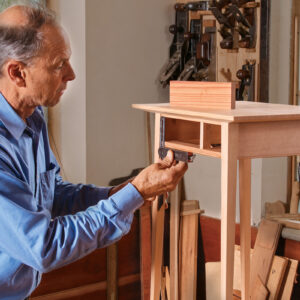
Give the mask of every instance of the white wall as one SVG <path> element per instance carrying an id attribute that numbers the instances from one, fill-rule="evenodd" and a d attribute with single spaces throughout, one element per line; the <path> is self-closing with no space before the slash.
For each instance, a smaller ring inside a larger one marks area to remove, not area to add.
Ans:
<path id="1" fill-rule="evenodd" d="M 68 88 L 62 98 L 59 104 L 54 108 L 49 110 L 50 130 L 53 134 L 54 139 L 58 154 L 57 156 L 61 163 L 65 179 L 75 183 L 81 182 L 86 183 L 86 89 L 86 49 L 85 26 L 85 1 L 81 0 L 50 0 L 48 3 L 49 7 L 56 11 L 62 25 L 69 35 L 71 44 L 72 52 L 71 63 L 76 74 L 76 80 L 68 84 Z"/>
<path id="2" fill-rule="evenodd" d="M 169 45 L 171 41 L 167 28 L 172 23 L 174 0 L 130 0 L 126 1 L 120 0 L 88 0 L 86 4 L 87 67 L 87 181 L 106 186 L 110 180 L 117 177 L 128 175 L 132 169 L 146 166 L 146 146 L 144 120 L 144 112 L 131 109 L 131 104 L 136 103 L 156 102 L 168 101 L 168 91 L 161 88 L 157 81 L 160 69 L 167 59 Z"/>

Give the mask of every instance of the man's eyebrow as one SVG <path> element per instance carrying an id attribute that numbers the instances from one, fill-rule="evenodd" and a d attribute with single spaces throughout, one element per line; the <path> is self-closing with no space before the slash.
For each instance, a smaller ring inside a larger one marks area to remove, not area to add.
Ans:
<path id="1" fill-rule="evenodd" d="M 54 65 L 62 62 L 66 62 L 70 60 L 69 59 L 68 57 L 57 57 L 53 59 L 52 62 Z"/>

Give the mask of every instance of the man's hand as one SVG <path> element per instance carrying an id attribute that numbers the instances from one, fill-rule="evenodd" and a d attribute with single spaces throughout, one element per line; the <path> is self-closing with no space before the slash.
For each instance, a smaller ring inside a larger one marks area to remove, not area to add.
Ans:
<path id="1" fill-rule="evenodd" d="M 131 183 L 133 184 L 143 197 L 146 200 L 153 200 L 155 196 L 167 193 L 175 189 L 180 180 L 188 168 L 187 164 L 183 162 L 178 162 L 174 161 L 174 156 L 172 151 L 169 151 L 165 159 L 156 163 L 151 165 L 143 170 L 140 174 L 135 177 Z"/>

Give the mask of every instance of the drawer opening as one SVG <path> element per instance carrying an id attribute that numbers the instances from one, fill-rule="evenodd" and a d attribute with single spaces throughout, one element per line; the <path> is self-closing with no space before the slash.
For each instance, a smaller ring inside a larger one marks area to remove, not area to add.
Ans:
<path id="1" fill-rule="evenodd" d="M 181 147 L 190 147 L 196 148 L 200 148 L 200 122 L 191 121 L 176 119 L 169 118 L 165 118 L 165 146 L 168 147 L 173 145 L 173 149 L 183 150 L 185 149 Z M 188 151 L 190 150 L 187 148 L 185 150 Z M 179 149 L 176 145 L 180 147 Z"/>
<path id="2" fill-rule="evenodd" d="M 204 123 L 203 130 L 203 149 L 212 151 L 217 152 L 221 152 L 221 125 L 219 125 Z"/>

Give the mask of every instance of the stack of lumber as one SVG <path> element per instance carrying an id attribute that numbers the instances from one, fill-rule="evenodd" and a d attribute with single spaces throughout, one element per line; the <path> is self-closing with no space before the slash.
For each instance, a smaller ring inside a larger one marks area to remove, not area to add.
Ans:
<path id="1" fill-rule="evenodd" d="M 199 214 L 204 213 L 200 209 L 198 200 L 186 200 L 181 203 L 179 237 L 178 249 L 173 250 L 178 251 L 179 265 L 178 288 L 178 295 L 176 295 L 176 299 L 182 299 L 197 300 L 197 283 L 198 261 L 198 241 L 199 219 Z M 161 291 L 161 300 L 171 300 L 170 285 L 170 275 L 168 266 L 164 266 L 162 274 Z"/>
<path id="2" fill-rule="evenodd" d="M 298 261 L 274 255 L 281 232 L 281 225 L 276 222 L 268 220 L 262 220 L 260 224 L 256 241 L 254 248 L 251 252 L 250 292 L 251 300 L 263 300 L 267 299 L 272 300 L 280 299 L 289 300 L 291 296 L 298 266 Z M 217 280 L 220 280 L 220 262 L 206 263 L 206 286 L 207 300 L 220 299 L 220 292 L 218 289 L 219 285 Z M 241 262 L 240 247 L 235 245 L 234 268 L 234 288 L 233 299 L 241 299 Z"/>

